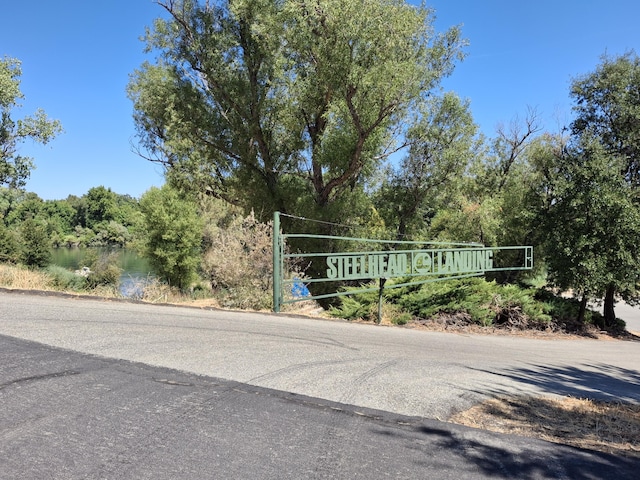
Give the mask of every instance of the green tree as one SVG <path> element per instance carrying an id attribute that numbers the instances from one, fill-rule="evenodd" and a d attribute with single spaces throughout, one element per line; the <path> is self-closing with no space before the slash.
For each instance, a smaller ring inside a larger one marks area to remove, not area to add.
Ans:
<path id="1" fill-rule="evenodd" d="M 166 185 L 161 188 L 152 188 L 141 197 L 140 206 L 144 215 L 146 231 L 146 243 L 145 252 L 157 273 L 167 280 L 173 285 L 183 289 L 187 288 L 195 278 L 201 259 L 201 249 L 203 229 L 203 221 L 199 215 L 196 203 L 184 198 L 174 189 Z"/>
<path id="2" fill-rule="evenodd" d="M 30 218 L 37 219 L 44 222 L 44 218 L 43 214 L 44 204 L 43 200 L 36 194 L 32 192 L 22 192 L 22 191 L 12 209 L 6 217 L 6 221 L 9 226 L 18 227 L 21 223 Z"/>
<path id="3" fill-rule="evenodd" d="M 611 220 L 603 219 L 600 226 L 604 231 L 606 238 L 594 232 L 591 236 L 614 247 L 615 251 L 609 253 L 613 258 L 602 262 L 597 277 L 600 287 L 603 279 L 608 279 L 606 289 L 593 292 L 604 294 L 604 312 L 605 322 L 611 325 L 615 320 L 614 304 L 618 294 L 625 298 L 637 297 L 636 286 L 631 280 L 636 278 L 638 270 L 636 241 L 640 233 L 634 225 L 640 203 L 639 189 L 640 185 L 640 60 L 635 53 L 631 52 L 617 57 L 604 56 L 595 71 L 577 78 L 572 82 L 571 91 L 576 117 L 571 126 L 571 132 L 584 155 L 578 157 L 585 162 L 585 167 L 591 163 L 587 159 L 605 157 L 604 161 L 613 169 L 610 174 L 618 173 L 618 180 L 610 179 L 605 185 L 611 192 L 603 188 L 600 193 L 611 203 L 604 206 L 611 209 Z M 601 146 L 600 151 L 593 146 L 595 141 Z M 624 183 L 628 188 L 624 191 L 618 183 Z M 579 263 L 579 256 L 574 260 Z"/>
<path id="4" fill-rule="evenodd" d="M 586 132 L 598 138 L 606 152 L 618 156 L 622 161 L 620 172 L 634 188 L 640 187 L 640 59 L 633 51 L 617 57 L 604 56 L 595 71 L 575 79 L 571 87 L 571 96 L 575 103 L 573 110 L 576 114 L 576 118 L 571 125 L 571 133 L 578 136 Z"/>
<path id="5" fill-rule="evenodd" d="M 426 226 L 425 220 L 434 216 L 438 201 L 462 175 L 475 156 L 480 142 L 476 135 L 477 129 L 469 109 L 469 101 L 462 102 L 454 93 L 447 93 L 443 96 L 430 99 L 423 105 L 424 111 L 419 122 L 408 131 L 409 151 L 399 165 L 384 182 L 380 191 L 377 195 L 377 208 L 384 216 L 387 224 L 396 226 L 398 239 L 403 239 L 407 233 L 415 233 Z"/>
<path id="6" fill-rule="evenodd" d="M 116 217 L 117 211 L 117 195 L 109 188 L 102 186 L 98 186 L 90 189 L 85 196 L 86 198 L 86 226 L 94 230 L 111 221 Z"/>
<path id="7" fill-rule="evenodd" d="M 545 216 L 548 239 L 547 252 L 550 277 L 554 284 L 564 289 L 574 288 L 581 298 L 579 321 L 583 321 L 587 300 L 605 297 L 604 316 L 605 326 L 615 326 L 614 297 L 616 292 L 627 298 L 635 297 L 640 275 L 640 253 L 637 247 L 637 240 L 640 236 L 640 211 L 634 201 L 630 185 L 619 172 L 626 160 L 608 153 L 600 141 L 600 137 L 590 136 L 584 133 L 577 144 L 568 148 L 564 155 L 557 158 L 557 174 L 553 183 L 554 201 Z"/>
<path id="8" fill-rule="evenodd" d="M 50 120 L 43 110 L 38 109 L 34 115 L 15 120 L 11 116 L 12 109 L 20 106 L 19 101 L 24 97 L 20 89 L 21 63 L 15 59 L 4 56 L 0 61 L 0 186 L 4 184 L 12 188 L 23 188 L 34 166 L 33 158 L 18 155 L 18 145 L 28 139 L 39 143 L 46 144 L 62 131 L 60 122 L 56 120 Z"/>
<path id="9" fill-rule="evenodd" d="M 20 248 L 18 240 L 14 231 L 7 228 L 1 220 L 0 223 L 0 263 L 15 263 L 19 260 Z"/>
<path id="10" fill-rule="evenodd" d="M 415 7 L 399 0 L 222 0 L 204 3 L 187 0 L 156 2 L 169 13 L 169 20 L 157 20 L 153 30 L 147 34 L 147 49 L 160 52 L 160 60 L 156 65 L 146 64 L 132 75 L 128 92 L 134 104 L 139 139 L 148 157 L 166 166 L 169 180 L 179 186 L 199 189 L 267 216 L 275 209 L 298 214 L 313 211 L 317 216 L 343 220 L 381 160 L 401 146 L 393 140 L 406 138 L 407 130 L 442 77 L 450 73 L 463 45 L 458 28 L 434 35 L 432 11 L 425 7 Z"/>
<path id="11" fill-rule="evenodd" d="M 21 225 L 20 231 L 21 235 L 21 255 L 20 259 L 25 265 L 37 267 L 43 267 L 47 266 L 50 260 L 51 254 L 49 246 L 49 237 L 45 225 L 31 218 L 27 218 Z"/>

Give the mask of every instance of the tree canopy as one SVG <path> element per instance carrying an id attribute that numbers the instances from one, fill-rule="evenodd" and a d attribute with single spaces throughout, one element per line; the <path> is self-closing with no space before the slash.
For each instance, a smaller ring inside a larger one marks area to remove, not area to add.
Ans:
<path id="1" fill-rule="evenodd" d="M 191 0 L 157 1 L 169 13 L 169 20 L 158 20 L 146 36 L 148 49 L 159 52 L 157 64 L 146 63 L 132 75 L 128 90 L 135 107 L 135 120 L 141 145 L 149 158 L 165 165 L 170 182 L 201 190 L 240 205 L 267 213 L 276 209 L 292 213 L 314 212 L 322 217 L 330 205 L 342 202 L 345 207 L 386 156 L 405 145 L 407 131 L 423 113 L 425 102 L 443 77 L 450 74 L 465 45 L 456 27 L 438 35 L 433 28 L 433 13 L 429 8 L 412 6 L 401 0 L 223 0 L 203 3 Z"/>
<path id="2" fill-rule="evenodd" d="M 604 56 L 594 72 L 577 78 L 572 85 L 571 94 L 575 101 L 576 118 L 571 125 L 571 139 L 568 146 L 559 155 L 555 155 L 551 164 L 554 172 L 550 182 L 553 198 L 548 214 L 549 255 L 550 275 L 560 287 L 575 289 L 583 295 L 583 303 L 588 298 L 604 298 L 604 314 L 606 323 L 612 326 L 615 321 L 614 305 L 617 294 L 628 300 L 637 299 L 640 282 L 640 252 L 636 244 L 640 235 L 640 131 L 640 59 L 634 54 L 628 53 L 614 58 Z"/>

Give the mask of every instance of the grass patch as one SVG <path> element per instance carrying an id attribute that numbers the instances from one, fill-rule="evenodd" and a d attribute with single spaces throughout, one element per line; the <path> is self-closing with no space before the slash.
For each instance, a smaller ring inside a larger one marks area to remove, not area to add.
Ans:
<path id="1" fill-rule="evenodd" d="M 45 271 L 51 281 L 52 286 L 57 290 L 68 291 L 83 291 L 88 287 L 86 278 L 57 265 L 49 265 Z"/>

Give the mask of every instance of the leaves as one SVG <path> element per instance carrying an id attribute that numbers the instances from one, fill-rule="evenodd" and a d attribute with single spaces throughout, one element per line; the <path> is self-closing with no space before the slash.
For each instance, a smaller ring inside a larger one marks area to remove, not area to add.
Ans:
<path id="1" fill-rule="evenodd" d="M 172 184 L 192 187 L 250 209 L 259 205 L 267 214 L 276 209 L 295 213 L 317 207 L 326 214 L 328 206 L 360 189 L 386 155 L 390 154 L 392 135 L 406 131 L 409 117 L 420 111 L 419 107 L 441 78 L 451 72 L 464 44 L 456 28 L 438 36 L 434 32 L 432 11 L 397 0 L 289 0 L 278 2 L 267 0 L 220 1 L 214 2 L 158 1 L 169 14 L 169 20 L 158 20 L 147 36 L 148 49 L 159 51 L 161 58 L 156 65 L 145 65 L 132 76 L 128 94 L 133 101 L 140 142 L 151 158 L 167 167 Z"/>
<path id="2" fill-rule="evenodd" d="M 20 88 L 21 65 L 19 61 L 5 56 L 0 62 L 0 186 L 4 184 L 12 188 L 23 188 L 34 166 L 33 159 L 18 154 L 18 145 L 28 139 L 45 145 L 63 130 L 58 120 L 50 120 L 42 109 L 38 109 L 34 115 L 16 120 L 11 119 L 11 108 L 19 106 L 18 100 L 23 98 Z"/>

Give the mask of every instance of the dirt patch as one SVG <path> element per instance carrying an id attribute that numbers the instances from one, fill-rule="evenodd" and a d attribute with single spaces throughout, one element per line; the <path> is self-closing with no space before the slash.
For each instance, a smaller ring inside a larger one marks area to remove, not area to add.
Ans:
<path id="1" fill-rule="evenodd" d="M 556 443 L 615 454 L 640 458 L 640 405 L 596 401 L 571 397 L 549 398 L 509 396 L 488 400 L 450 418 L 449 422 L 491 431 L 536 438 Z"/>

